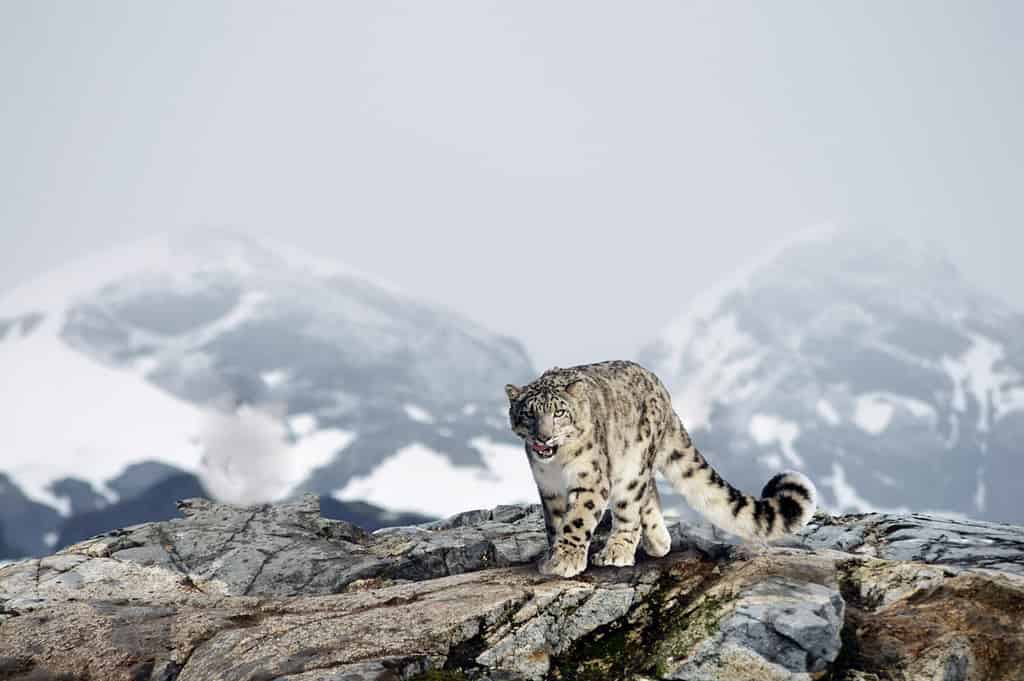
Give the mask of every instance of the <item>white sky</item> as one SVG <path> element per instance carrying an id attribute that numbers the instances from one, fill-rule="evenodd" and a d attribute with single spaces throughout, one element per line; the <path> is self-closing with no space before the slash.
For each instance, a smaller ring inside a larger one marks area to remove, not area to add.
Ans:
<path id="1" fill-rule="evenodd" d="M 381 277 L 525 341 L 538 367 L 631 356 L 713 279 L 789 234 L 827 221 L 939 241 L 975 281 L 1024 308 L 1024 131 L 1024 2 L 775 3 L 435 2 L 57 2 L 0 0 L 0 290 L 91 250 L 156 231 L 215 226 L 275 237 Z"/>

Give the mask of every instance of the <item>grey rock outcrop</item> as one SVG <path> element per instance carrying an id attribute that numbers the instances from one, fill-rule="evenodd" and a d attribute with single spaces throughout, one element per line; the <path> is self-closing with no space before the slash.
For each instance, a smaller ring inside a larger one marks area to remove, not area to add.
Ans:
<path id="1" fill-rule="evenodd" d="M 294 504 L 237 508 L 196 500 L 181 502 L 182 519 L 138 526 L 88 540 L 48 557 L 0 567 L 0 679 L 215 681 L 286 680 L 437 679 L 1016 679 L 1024 673 L 1024 530 L 1010 526 L 952 521 L 922 515 L 819 517 L 795 542 L 752 556 L 716 540 L 712 532 L 683 525 L 673 527 L 674 551 L 661 560 L 643 559 L 633 568 L 592 568 L 575 580 L 545 579 L 532 566 L 545 549 L 543 522 L 535 506 L 515 506 L 469 512 L 431 524 L 367 532 L 347 523 L 321 519 L 315 497 Z"/>
<path id="2" fill-rule="evenodd" d="M 1015 525 L 944 518 L 921 514 L 903 515 L 865 514 L 830 518 L 821 518 L 804 532 L 803 539 L 810 547 L 832 549 L 891 560 L 916 561 L 958 568 L 986 568 L 1024 575 L 1024 531 Z"/>

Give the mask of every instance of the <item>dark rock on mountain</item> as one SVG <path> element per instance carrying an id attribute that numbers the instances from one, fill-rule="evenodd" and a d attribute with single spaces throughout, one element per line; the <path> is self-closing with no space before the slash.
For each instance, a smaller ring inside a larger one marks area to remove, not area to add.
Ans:
<path id="1" fill-rule="evenodd" d="M 49 506 L 32 501 L 4 474 L 0 472 L 0 510 L 2 510 L 2 528 L 8 543 L 8 550 L 16 549 L 25 552 L 1 557 L 19 558 L 25 555 L 44 555 L 52 551 L 56 543 L 57 537 L 55 530 L 61 522 L 61 516 L 57 511 Z"/>
<path id="2" fill-rule="evenodd" d="M 138 496 L 155 485 L 171 477 L 184 473 L 181 469 L 160 462 L 148 461 L 128 465 L 121 474 L 106 482 L 108 487 L 116 493 L 123 499 L 130 499 Z"/>
<path id="3" fill-rule="evenodd" d="M 537 506 L 509 506 L 467 513 L 430 524 L 367 532 L 349 523 L 322 519 L 314 496 L 300 503 L 239 508 L 192 499 L 180 505 L 184 518 L 139 526 L 80 543 L 55 555 L 0 567 L 0 668 L 7 679 L 154 679 L 186 681 L 409 679 L 883 679 L 1016 679 L 1024 665 L 1024 529 L 1010 526 L 946 521 L 929 515 L 818 517 L 799 538 L 755 556 L 718 543 L 700 528 L 673 526 L 673 553 L 629 568 L 593 568 L 573 580 L 543 578 L 533 566 L 545 549 L 543 522 Z"/>
<path id="4" fill-rule="evenodd" d="M 2 527 L 0 527 L 0 561 L 23 557 L 25 553 L 19 549 L 7 543 L 3 533 Z"/>
<path id="5" fill-rule="evenodd" d="M 55 497 L 65 500 L 72 516 L 80 514 L 92 512 L 105 507 L 109 504 L 108 499 L 97 493 L 90 483 L 74 478 L 67 477 L 56 480 L 49 485 L 49 489 Z"/>
<path id="6" fill-rule="evenodd" d="M 321 516 L 326 519 L 342 520 L 371 531 L 386 527 L 413 525 L 431 522 L 434 518 L 420 514 L 390 511 L 364 502 L 357 502 L 339 501 L 329 496 L 320 496 L 319 500 L 321 511 Z"/>
<path id="7" fill-rule="evenodd" d="M 173 468 L 165 467 L 162 471 L 171 474 L 162 479 L 154 475 L 155 484 L 133 497 L 97 510 L 73 516 L 62 525 L 57 545 L 64 547 L 91 537 L 114 531 L 121 531 L 124 526 L 123 519 L 130 518 L 133 525 L 169 520 L 178 516 L 178 502 L 183 499 L 194 498 L 210 498 L 197 477 L 189 473 L 175 472 Z M 341 502 L 329 497 L 320 497 L 322 517 L 329 519 L 342 520 L 372 531 L 385 526 L 403 525 L 429 522 L 432 518 L 417 514 L 395 513 L 363 502 Z M 129 485 L 122 485 L 121 489 L 130 489 Z M 155 475 L 156 468 L 148 472 Z"/>
<path id="8" fill-rule="evenodd" d="M 180 472 L 159 481 L 135 496 L 100 509 L 73 515 L 62 525 L 58 541 L 61 548 L 96 535 L 120 529 L 125 519 L 130 519 L 133 525 L 169 520 L 178 516 L 176 505 L 178 500 L 195 497 L 209 497 L 200 482 L 194 475 Z"/>

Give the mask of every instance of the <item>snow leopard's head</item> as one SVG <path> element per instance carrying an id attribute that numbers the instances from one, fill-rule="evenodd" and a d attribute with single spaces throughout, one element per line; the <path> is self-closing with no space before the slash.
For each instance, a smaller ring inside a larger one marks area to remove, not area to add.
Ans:
<path id="1" fill-rule="evenodd" d="M 531 455 L 542 460 L 556 456 L 560 448 L 572 443 L 583 435 L 590 417 L 589 403 L 586 399 L 586 387 L 583 381 L 556 368 L 547 372 L 533 382 L 523 387 L 506 385 L 506 394 L 510 403 L 509 414 L 512 430 L 523 439 Z"/>

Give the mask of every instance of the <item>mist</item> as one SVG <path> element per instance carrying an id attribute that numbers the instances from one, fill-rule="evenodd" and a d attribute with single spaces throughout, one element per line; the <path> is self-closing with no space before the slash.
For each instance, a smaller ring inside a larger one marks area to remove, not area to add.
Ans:
<path id="1" fill-rule="evenodd" d="M 6 3 L 0 9 L 0 80 L 6 99 L 0 114 L 0 291 L 84 254 L 155 232 L 221 228 L 276 239 L 339 261 L 464 313 L 497 331 L 523 339 L 538 367 L 627 357 L 709 285 L 793 233 L 826 223 L 941 245 L 972 281 L 1019 307 L 1024 280 L 1016 255 L 1024 250 L 1021 201 L 1024 105 L 1019 76 L 1024 47 L 1017 38 L 1024 8 L 1012 2 L 869 4 L 735 3 L 712 5 L 655 2 L 627 13 L 616 3 L 360 3 L 190 2 L 170 4 L 107 2 L 99 4 Z"/>

